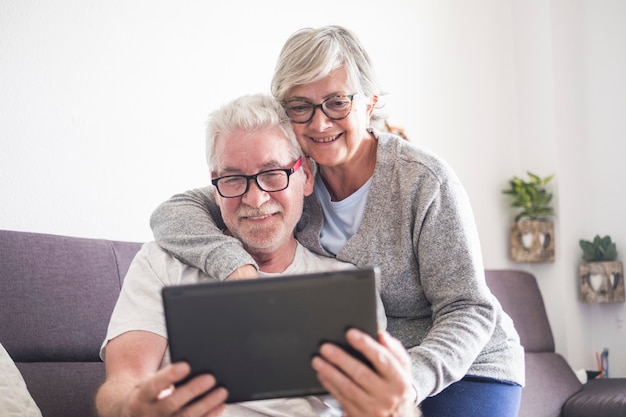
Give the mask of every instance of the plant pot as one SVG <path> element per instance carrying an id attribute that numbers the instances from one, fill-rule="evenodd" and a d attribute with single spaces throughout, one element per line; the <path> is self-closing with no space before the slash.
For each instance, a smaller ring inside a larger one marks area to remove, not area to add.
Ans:
<path id="1" fill-rule="evenodd" d="M 623 269 L 623 263 L 619 261 L 601 261 L 584 263 L 579 265 L 579 276 L 581 300 L 586 303 L 600 303 L 623 302 L 626 300 L 625 293 Z"/>
<path id="2" fill-rule="evenodd" d="M 510 257 L 515 262 L 527 263 L 554 262 L 555 251 L 554 236 L 554 222 L 543 220 L 527 220 L 523 219 L 513 224 L 510 230 Z"/>

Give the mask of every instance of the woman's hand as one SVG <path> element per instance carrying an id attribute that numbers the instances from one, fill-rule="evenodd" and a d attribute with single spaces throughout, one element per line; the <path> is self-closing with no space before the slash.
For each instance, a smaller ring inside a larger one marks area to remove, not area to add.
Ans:
<path id="1" fill-rule="evenodd" d="M 259 277 L 258 272 L 253 265 L 244 265 L 234 270 L 226 279 L 228 281 L 251 279 L 257 278 Z"/>

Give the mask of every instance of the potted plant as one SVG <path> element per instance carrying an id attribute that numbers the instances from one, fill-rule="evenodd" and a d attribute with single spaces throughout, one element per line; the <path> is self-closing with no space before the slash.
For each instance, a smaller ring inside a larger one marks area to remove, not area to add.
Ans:
<path id="1" fill-rule="evenodd" d="M 510 230 L 510 256 L 513 261 L 530 263 L 541 262 L 553 262 L 555 253 L 554 236 L 554 224 L 549 218 L 555 214 L 552 205 L 552 194 L 544 186 L 551 181 L 554 175 L 542 178 L 530 172 L 527 172 L 529 179 L 526 181 L 518 177 L 513 177 L 509 182 L 509 188 L 502 191 L 505 195 L 509 195 L 514 198 L 510 206 L 518 210 Z"/>
<path id="2" fill-rule="evenodd" d="M 580 239 L 579 244 L 583 252 L 582 256 L 583 260 L 579 267 L 579 272 L 581 295 L 582 302 L 596 303 L 625 302 L 625 297 L 623 267 L 622 262 L 616 260 L 617 256 L 616 244 L 611 241 L 611 237 L 607 235 L 603 237 L 596 235 L 593 241 Z"/>

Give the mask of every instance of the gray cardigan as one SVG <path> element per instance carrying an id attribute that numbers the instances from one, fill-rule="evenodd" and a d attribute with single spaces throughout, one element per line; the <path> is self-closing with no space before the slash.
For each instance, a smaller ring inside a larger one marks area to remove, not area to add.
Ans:
<path id="1" fill-rule="evenodd" d="M 374 131 L 378 139 L 377 162 L 361 225 L 336 257 L 361 267 L 378 266 L 381 271 L 381 295 L 388 321 L 388 332 L 403 342 L 412 357 L 414 382 L 420 401 L 441 391 L 449 385 L 467 375 L 488 377 L 524 385 L 524 354 L 512 322 L 486 285 L 479 241 L 468 197 L 452 169 L 438 157 L 394 135 Z M 220 229 L 224 227 L 214 201 L 212 188 L 208 187 L 177 195 L 157 208 L 150 220 L 155 237 L 162 246 L 186 262 L 199 267 L 211 275 L 224 278 L 238 266 L 255 263 L 237 240 L 224 236 L 207 215 L 208 211 Z M 330 256 L 320 245 L 319 236 L 323 221 L 323 211 L 314 196 L 305 198 L 304 212 L 296 232 L 297 238 L 304 246 L 318 253 Z"/>

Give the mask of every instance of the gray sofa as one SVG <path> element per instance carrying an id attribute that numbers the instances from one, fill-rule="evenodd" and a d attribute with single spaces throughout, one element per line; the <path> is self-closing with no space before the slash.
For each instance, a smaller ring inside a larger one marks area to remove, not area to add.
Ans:
<path id="1" fill-rule="evenodd" d="M 114 305 L 121 287 L 122 280 L 140 244 L 11 231 L 0 231 L 0 341 L 16 363 L 32 396 L 45 417 L 87 417 L 96 415 L 93 402 L 95 391 L 104 379 L 104 366 L 98 355 Z"/>
<path id="2" fill-rule="evenodd" d="M 131 261 L 142 244 L 136 243 L 0 230 L 0 341 L 16 363 L 32 396 L 45 417 L 94 417 L 94 395 L 104 376 L 104 366 L 97 355 L 105 334 L 109 318 L 121 287 L 121 283 Z M 521 417 L 557 417 L 563 412 L 566 417 L 595 417 L 626 416 L 626 379 L 593 380 L 582 386 L 563 358 L 554 352 L 554 342 L 541 296 L 534 277 L 523 271 L 487 271 L 488 284 L 516 324 L 526 351 L 527 387 L 523 390 Z"/>
<path id="3" fill-rule="evenodd" d="M 593 379 L 583 385 L 562 356 L 555 352 L 554 339 L 547 316 L 542 296 L 534 276 L 527 272 L 507 270 L 486 270 L 486 277 L 488 285 L 505 310 L 513 319 L 525 352 L 526 385 L 523 391 L 519 417 L 626 417 L 626 378 L 600 379 Z"/>

